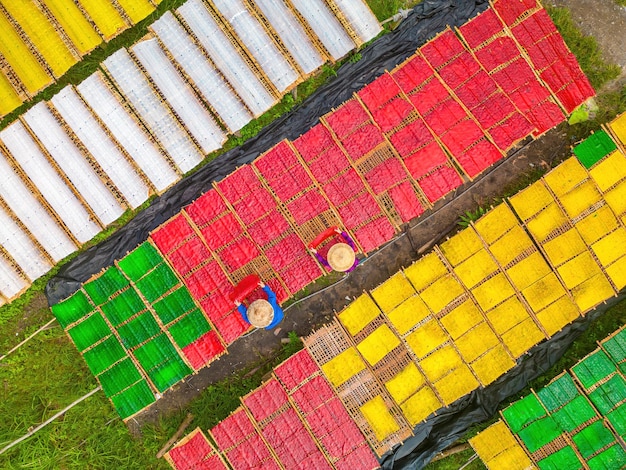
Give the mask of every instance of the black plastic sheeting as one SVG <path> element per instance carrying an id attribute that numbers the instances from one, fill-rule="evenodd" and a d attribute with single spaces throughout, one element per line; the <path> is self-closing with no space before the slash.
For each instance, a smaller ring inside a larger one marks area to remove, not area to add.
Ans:
<path id="1" fill-rule="evenodd" d="M 319 89 L 302 104 L 272 123 L 256 136 L 240 146 L 227 152 L 211 162 L 192 175 L 182 180 L 154 201 L 148 208 L 141 212 L 130 222 L 105 241 L 81 253 L 74 259 L 62 267 L 46 286 L 46 295 L 50 306 L 68 297 L 93 275 L 105 268 L 147 239 L 150 232 L 170 218 L 211 188 L 211 183 L 222 179 L 238 167 L 251 162 L 259 155 L 283 139 L 296 139 L 318 122 L 319 117 L 350 98 L 353 94 L 385 71 L 390 70 L 415 52 L 418 47 L 444 29 L 446 25 L 459 26 L 489 6 L 486 0 L 423 0 L 396 30 L 379 38 L 361 51 L 361 60 L 344 64 L 333 79 Z"/>
<path id="2" fill-rule="evenodd" d="M 383 456 L 381 463 L 383 469 L 406 470 L 421 469 L 437 454 L 463 436 L 471 426 L 489 419 L 496 413 L 499 405 L 502 401 L 524 389 L 530 381 L 542 375 L 560 359 L 576 338 L 588 328 L 591 322 L 603 314 L 611 307 L 626 298 L 626 292 L 622 291 L 619 296 L 611 299 L 566 327 L 550 339 L 534 347 L 525 355 L 520 358 L 515 368 L 508 372 L 486 388 L 476 390 L 442 410 L 435 416 L 414 427 L 414 435 L 393 451 Z"/>

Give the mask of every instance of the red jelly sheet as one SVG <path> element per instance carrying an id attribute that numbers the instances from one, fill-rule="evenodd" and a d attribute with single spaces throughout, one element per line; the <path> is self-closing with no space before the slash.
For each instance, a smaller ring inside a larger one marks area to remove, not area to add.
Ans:
<path id="1" fill-rule="evenodd" d="M 231 213 L 226 213 L 224 216 L 219 218 L 207 226 L 201 229 L 201 232 L 206 242 L 210 249 L 215 251 L 239 237 L 243 234 L 243 228 L 235 216 Z"/>
<path id="2" fill-rule="evenodd" d="M 166 254 L 181 243 L 185 239 L 193 235 L 194 231 L 185 218 L 179 214 L 170 219 L 168 222 L 153 232 L 150 236 L 161 253 Z"/>
<path id="3" fill-rule="evenodd" d="M 418 183 L 421 188 L 430 202 L 433 203 L 446 195 L 462 184 L 462 180 L 455 170 L 448 166 L 440 168 L 431 174 L 421 179 Z"/>
<path id="4" fill-rule="evenodd" d="M 421 119 L 418 119 L 408 124 L 403 128 L 391 135 L 390 138 L 391 143 L 399 154 L 404 157 L 409 155 L 427 143 L 434 140 L 433 136 L 430 131 Z"/>
<path id="5" fill-rule="evenodd" d="M 338 209 L 339 214 L 346 228 L 350 229 L 350 230 L 358 226 L 380 214 L 380 208 L 372 195 L 366 192 L 361 195 L 348 204 Z"/>
<path id="6" fill-rule="evenodd" d="M 384 142 L 384 138 L 380 130 L 374 124 L 366 124 L 358 129 L 344 140 L 343 139 L 342 143 L 348 154 L 353 160 L 357 160 L 375 148 L 375 147 Z"/>
<path id="7" fill-rule="evenodd" d="M 359 101 L 355 99 L 351 99 L 347 101 L 336 110 L 326 116 L 325 119 L 329 126 L 336 134 L 341 139 L 342 139 L 354 130 L 358 126 L 369 120 L 369 118 L 365 110 Z"/>
<path id="8" fill-rule="evenodd" d="M 415 191 L 411 183 L 407 181 L 392 188 L 388 192 L 392 200 L 396 210 L 400 216 L 403 222 L 407 222 L 420 215 L 424 212 L 424 208 L 419 200 Z"/>
<path id="9" fill-rule="evenodd" d="M 416 55 L 402 66 L 391 72 L 391 74 L 394 80 L 406 94 L 410 93 L 425 82 L 427 80 L 433 76 L 433 71 L 423 57 Z"/>
<path id="10" fill-rule="evenodd" d="M 243 409 L 239 409 L 212 428 L 211 433 L 216 442 L 218 447 L 223 450 L 229 449 L 245 440 L 249 436 L 256 433 L 253 425 L 249 417 Z"/>
<path id="11" fill-rule="evenodd" d="M 313 160 L 324 150 L 334 145 L 334 142 L 330 132 L 323 124 L 317 124 L 308 131 L 293 142 L 294 145 L 300 154 L 307 163 Z"/>
<path id="12" fill-rule="evenodd" d="M 465 51 L 465 50 L 462 44 L 456 36 L 454 32 L 448 29 L 433 40 L 425 44 L 420 50 L 423 55 L 433 67 L 437 69 L 458 55 Z"/>
<path id="13" fill-rule="evenodd" d="M 197 465 L 194 470 L 229 470 L 224 464 L 222 460 L 216 455 L 214 455 L 210 457 L 201 462 L 199 466 Z"/>
<path id="14" fill-rule="evenodd" d="M 338 174 L 350 166 L 350 162 L 344 152 L 337 146 L 334 143 L 333 146 L 326 150 L 318 159 L 313 162 L 308 164 L 308 166 L 315 179 L 322 184 L 333 178 Z"/>
<path id="15" fill-rule="evenodd" d="M 325 403 L 335 399 L 335 393 L 325 379 L 321 376 L 316 376 L 310 380 L 300 388 L 293 393 L 292 398 L 302 412 L 306 415 L 312 413 Z M 337 416 L 332 419 L 337 420 L 341 417 Z"/>
<path id="16" fill-rule="evenodd" d="M 330 398 L 323 406 L 309 407 L 311 411 L 305 412 L 306 416 L 306 420 L 315 436 L 319 438 L 329 434 L 334 430 L 344 426 L 349 427 L 351 423 L 354 427 L 354 423 L 343 406 L 339 398 Z"/>
<path id="17" fill-rule="evenodd" d="M 525 59 L 521 58 L 512 62 L 502 69 L 492 75 L 492 77 L 505 93 L 510 93 L 518 89 L 528 83 L 534 82 L 538 83 L 536 78 L 532 69 Z"/>
<path id="18" fill-rule="evenodd" d="M 372 111 L 380 107 L 400 93 L 400 89 L 389 74 L 385 73 L 382 75 L 356 93 L 366 106 Z"/>
<path id="19" fill-rule="evenodd" d="M 438 143 L 433 141 L 432 143 L 419 150 L 405 159 L 404 160 L 405 165 L 413 178 L 417 180 L 434 169 L 448 162 L 447 156 Z"/>
<path id="20" fill-rule="evenodd" d="M 395 231 L 389 220 L 385 217 L 379 217 L 366 225 L 355 231 L 355 237 L 363 249 L 365 253 L 372 251 L 393 238 Z"/>
<path id="21" fill-rule="evenodd" d="M 232 286 L 228 285 L 213 292 L 210 295 L 200 302 L 202 309 L 213 323 L 221 319 L 230 313 L 234 308 L 234 303 L 230 300 L 229 295 L 232 290 Z"/>
<path id="22" fill-rule="evenodd" d="M 412 103 L 419 112 L 420 114 L 425 115 L 426 114 L 444 100 L 450 96 L 449 92 L 438 78 L 433 78 L 417 92 L 409 96 Z"/>
<path id="23" fill-rule="evenodd" d="M 302 256 L 289 266 L 280 271 L 280 274 L 287 287 L 292 294 L 297 292 L 320 277 L 323 273 L 311 256 Z"/>
<path id="24" fill-rule="evenodd" d="M 579 81 L 569 85 L 562 90 L 556 92 L 556 96 L 568 113 L 570 113 L 587 99 L 594 95 L 593 89 L 591 87 L 586 81 Z"/>
<path id="25" fill-rule="evenodd" d="M 445 83 L 453 89 L 455 89 L 476 73 L 481 70 L 479 65 L 469 52 L 464 52 L 451 62 L 440 69 L 439 73 Z"/>
<path id="26" fill-rule="evenodd" d="M 177 470 L 186 470 L 193 469 L 213 451 L 207 439 L 201 431 L 195 434 L 189 441 L 182 445 L 173 448 L 168 454 L 174 463 Z"/>
<path id="27" fill-rule="evenodd" d="M 279 271 L 285 268 L 295 260 L 308 254 L 303 243 L 297 235 L 292 233 L 271 248 L 265 250 L 266 257 L 274 269 L 274 270 Z"/>
<path id="28" fill-rule="evenodd" d="M 370 449 L 368 445 L 361 445 L 350 454 L 333 464 L 337 470 L 352 470 L 358 468 L 365 470 L 371 470 L 379 468 L 380 464 Z"/>
<path id="29" fill-rule="evenodd" d="M 526 116 L 536 128 L 535 135 L 539 135 L 561 123 L 565 118 L 563 113 L 558 105 L 550 101 L 546 101 L 534 107 Z"/>
<path id="30" fill-rule="evenodd" d="M 353 435 L 342 428 L 337 428 L 328 435 L 321 439 L 321 443 L 332 458 L 335 459 L 343 457 L 347 455 L 354 450 L 360 444 L 359 440 L 355 441 Z"/>
<path id="31" fill-rule="evenodd" d="M 552 90 L 560 90 L 570 83 L 574 82 L 574 78 L 571 74 L 568 66 L 563 61 L 557 61 L 540 74 L 540 78 L 549 85 Z"/>
<path id="32" fill-rule="evenodd" d="M 215 326 L 226 344 L 229 345 L 251 328 L 251 325 L 245 322 L 238 311 L 235 310 L 219 320 L 214 321 Z"/>
<path id="33" fill-rule="evenodd" d="M 194 369 L 194 370 L 198 370 L 213 361 L 214 359 L 225 351 L 224 347 L 215 331 L 209 331 L 182 350 Z"/>
<path id="34" fill-rule="evenodd" d="M 400 181 L 407 179 L 407 174 L 399 160 L 395 158 L 389 158 L 389 159 L 381 163 L 364 175 L 374 193 L 378 195 L 382 193 Z"/>
<path id="35" fill-rule="evenodd" d="M 249 395 L 242 400 L 244 404 L 257 422 L 262 421 L 288 402 L 288 398 L 277 379 L 271 379 L 255 390 Z"/>
<path id="36" fill-rule="evenodd" d="M 476 58 L 487 71 L 491 71 L 496 68 L 517 58 L 520 57 L 520 51 L 511 37 L 499 37 L 486 46 L 476 51 Z"/>
<path id="37" fill-rule="evenodd" d="M 210 190 L 195 201 L 189 206 L 184 209 L 197 226 L 202 226 L 228 210 L 225 202 L 216 190 Z"/>
<path id="38" fill-rule="evenodd" d="M 442 134 L 448 130 L 452 126 L 468 116 L 465 110 L 459 103 L 452 99 L 447 99 L 442 102 L 428 114 L 423 117 L 427 124 L 428 124 L 435 134 Z"/>
<path id="39" fill-rule="evenodd" d="M 198 300 L 214 290 L 228 281 L 224 273 L 219 265 L 216 261 L 212 261 L 196 271 L 188 277 L 184 281 L 190 292 L 193 297 Z"/>
<path id="40" fill-rule="evenodd" d="M 233 449 L 227 452 L 227 458 L 235 470 L 277 470 L 280 468 L 271 455 L 266 445 L 258 434 L 253 434 L 249 439 Z"/>
<path id="41" fill-rule="evenodd" d="M 474 48 L 486 41 L 502 30 L 502 24 L 494 11 L 490 8 L 462 26 L 460 27 L 460 31 L 470 48 Z"/>
<path id="42" fill-rule="evenodd" d="M 278 378 L 286 390 L 290 392 L 312 375 L 320 370 L 316 363 L 313 360 L 308 350 L 302 349 L 274 369 L 274 373 Z"/>
<path id="43" fill-rule="evenodd" d="M 352 168 L 322 187 L 326 195 L 332 204 L 336 206 L 341 206 L 348 200 L 365 190 L 365 187 L 362 180 L 356 171 Z"/>
<path id="44" fill-rule="evenodd" d="M 249 194 L 242 200 L 233 205 L 235 211 L 239 216 L 245 225 L 250 225 L 272 210 L 276 208 L 276 203 L 273 197 L 264 187 Z"/>
<path id="45" fill-rule="evenodd" d="M 457 156 L 457 160 L 467 175 L 473 178 L 489 166 L 502 158 L 502 153 L 490 142 L 484 139 L 482 139 L 471 147 Z"/>
<path id="46" fill-rule="evenodd" d="M 547 38 L 534 45 L 528 46 L 524 45 L 534 67 L 538 71 L 542 71 L 559 60 L 559 54 L 551 47 L 552 43 L 551 38 Z M 554 36 L 559 36 L 555 32 Z"/>
<path id="47" fill-rule="evenodd" d="M 267 214 L 266 216 L 260 219 L 253 224 L 248 226 L 248 233 L 257 245 L 262 247 L 268 245 L 281 236 L 291 227 L 282 214 L 276 209 Z"/>
<path id="48" fill-rule="evenodd" d="M 532 112 L 534 108 L 550 98 L 550 92 L 537 81 L 533 81 L 521 87 L 516 91 L 509 94 L 509 97 L 515 106 L 522 112 Z"/>
<path id="49" fill-rule="evenodd" d="M 298 225 L 301 225 L 319 215 L 323 212 L 329 210 L 330 206 L 324 197 L 319 193 L 317 189 L 308 191 L 288 204 L 287 207 L 293 218 Z"/>
<path id="50" fill-rule="evenodd" d="M 372 111 L 373 120 L 377 123 L 383 132 L 387 132 L 400 125 L 414 110 L 414 106 L 408 101 L 403 98 L 395 98 L 381 108 Z"/>
<path id="51" fill-rule="evenodd" d="M 278 199 L 283 202 L 293 197 L 297 194 L 313 184 L 313 182 L 304 168 L 300 165 L 295 165 L 288 172 L 284 174 L 279 178 L 268 182 Z"/>
<path id="52" fill-rule="evenodd" d="M 191 239 L 173 252 L 168 257 L 168 259 L 178 273 L 183 277 L 184 277 L 191 271 L 206 260 L 211 258 L 211 255 L 199 238 L 197 237 Z"/>
<path id="53" fill-rule="evenodd" d="M 254 165 L 264 178 L 271 181 L 287 171 L 292 167 L 299 164 L 299 161 L 296 155 L 286 142 L 282 141 L 270 150 L 264 155 L 255 160 Z"/>
<path id="54" fill-rule="evenodd" d="M 491 136 L 495 144 L 503 151 L 507 150 L 516 142 L 524 138 L 534 131 L 534 127 L 525 117 L 518 113 L 515 113 L 505 120 L 505 121 L 489 130 Z"/>
<path id="55" fill-rule="evenodd" d="M 218 188 L 231 203 L 238 201 L 244 197 L 255 189 L 261 188 L 261 184 L 257 176 L 251 166 L 247 165 L 239 168 L 221 181 L 217 183 Z"/>
<path id="56" fill-rule="evenodd" d="M 505 23 L 510 26 L 521 16 L 527 11 L 536 7 L 536 0 L 500 0 L 494 4 L 494 8 Z"/>
<path id="57" fill-rule="evenodd" d="M 466 119 L 455 125 L 446 133 L 440 136 L 442 141 L 451 152 L 455 156 L 461 153 L 471 145 L 480 139 L 484 134 L 480 127 L 470 119 Z"/>
<path id="58" fill-rule="evenodd" d="M 488 129 L 500 122 L 512 114 L 518 112 L 513 104 L 507 96 L 502 93 L 497 93 L 492 95 L 482 104 L 472 110 L 472 113 L 476 119 L 483 128 Z"/>
<path id="59" fill-rule="evenodd" d="M 251 261 L 261 254 L 253 242 L 247 238 L 242 237 L 228 246 L 219 253 L 220 258 L 230 272 L 233 272 Z"/>
<path id="60" fill-rule="evenodd" d="M 462 86 L 455 91 L 459 99 L 464 105 L 470 109 L 485 101 L 487 97 L 498 91 L 498 89 L 494 81 L 483 70 L 470 79 Z"/>

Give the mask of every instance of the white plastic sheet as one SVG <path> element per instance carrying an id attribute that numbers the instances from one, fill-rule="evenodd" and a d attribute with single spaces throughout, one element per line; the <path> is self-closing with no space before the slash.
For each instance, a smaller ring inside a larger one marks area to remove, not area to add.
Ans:
<path id="1" fill-rule="evenodd" d="M 231 132 L 238 131 L 251 120 L 252 116 L 235 92 L 230 87 L 223 77 L 207 59 L 202 51 L 193 41 L 171 12 L 167 12 L 158 20 L 149 27 L 157 36 L 193 83 L 197 89 L 216 112 Z"/>
<path id="2" fill-rule="evenodd" d="M 0 256 L 0 291 L 5 298 L 9 300 L 16 296 L 29 285 L 27 281 L 17 274 L 9 262 L 2 256 Z"/>
<path id="3" fill-rule="evenodd" d="M 324 60 L 311 41 L 302 25 L 289 7 L 285 4 L 285 0 L 255 0 L 253 2 L 279 36 L 288 51 L 305 74 L 310 74 L 323 64 Z"/>
<path id="4" fill-rule="evenodd" d="M 0 153 L 0 173 L 2 177 L 2 184 L 0 184 L 0 196 L 29 231 L 42 246 L 54 261 L 58 261 L 75 251 L 76 247 L 69 237 L 53 218 L 16 173 L 4 156 Z"/>
<path id="5" fill-rule="evenodd" d="M 192 169 L 202 161 L 203 156 L 179 123 L 169 111 L 167 107 L 153 91 L 146 78 L 125 49 L 121 49 L 103 61 L 103 65 L 124 96 L 132 105 L 139 115 L 141 119 L 169 155 L 183 174 Z"/>
<path id="6" fill-rule="evenodd" d="M 61 126 L 44 102 L 40 102 L 23 115 L 24 120 L 77 190 L 101 222 L 103 226 L 107 226 L 121 216 L 125 210 L 109 189 L 103 182 L 76 145 Z"/>
<path id="7" fill-rule="evenodd" d="M 240 0 L 212 0 L 212 2 L 234 30 L 238 38 L 244 45 L 279 92 L 283 92 L 299 79 L 299 74 L 289 63 L 260 23 L 246 8 Z"/>
<path id="8" fill-rule="evenodd" d="M 46 158 L 37 144 L 20 121 L 16 121 L 0 133 L 0 138 L 5 144 L 13 157 L 19 164 L 30 180 L 78 241 L 83 243 L 91 239 L 100 231 L 101 227 L 92 220 L 89 213 Z M 41 241 L 39 233 L 36 238 Z"/>
<path id="9" fill-rule="evenodd" d="M 267 90 L 224 33 L 200 0 L 187 0 L 177 11 L 192 31 L 213 62 L 225 77 L 255 116 L 259 116 L 273 105 L 276 101 Z"/>
<path id="10" fill-rule="evenodd" d="M 158 191 L 163 191 L 178 180 L 179 176 L 170 165 L 153 140 L 138 124 L 131 116 L 128 111 L 118 100 L 108 87 L 101 73 L 94 73 L 75 88 L 85 101 L 127 153 L 135 162 Z"/>
<path id="11" fill-rule="evenodd" d="M 318 37 L 334 61 L 339 60 L 356 47 L 355 44 L 339 21 L 326 5 L 323 0 L 291 0 L 293 5 L 307 22 Z"/>
<path id="12" fill-rule="evenodd" d="M 43 255 L 41 251 L 31 239 L 4 209 L 0 207 L 0 244 L 19 266 L 31 282 L 43 275 L 52 268 L 51 264 Z"/>
<path id="13" fill-rule="evenodd" d="M 158 88 L 162 95 L 170 105 L 189 132 L 197 141 L 204 153 L 209 153 L 220 148 L 225 140 L 225 136 L 208 111 L 199 101 L 193 91 L 180 75 L 161 48 L 157 39 L 149 39 L 137 43 L 130 49 Z"/>
<path id="14" fill-rule="evenodd" d="M 382 30 L 380 24 L 367 5 L 361 0 L 328 0 L 334 3 L 344 16 L 361 41 L 366 42 L 377 36 Z"/>
<path id="15" fill-rule="evenodd" d="M 113 141 L 102 128 L 91 112 L 71 86 L 67 86 L 49 100 L 57 111 L 104 171 L 132 208 L 136 208 L 144 202 L 149 197 L 149 189 L 135 169 Z"/>

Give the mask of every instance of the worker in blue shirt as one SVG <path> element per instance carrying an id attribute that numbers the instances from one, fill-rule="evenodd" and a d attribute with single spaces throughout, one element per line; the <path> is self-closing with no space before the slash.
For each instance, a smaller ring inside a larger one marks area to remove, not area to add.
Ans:
<path id="1" fill-rule="evenodd" d="M 284 317 L 284 313 L 277 300 L 276 294 L 266 285 L 261 281 L 259 285 L 267 295 L 267 300 L 262 299 L 258 299 L 254 301 L 247 307 L 238 300 L 234 301 L 237 309 L 245 321 L 257 327 L 262 327 L 268 330 L 272 329 L 282 321 Z"/>

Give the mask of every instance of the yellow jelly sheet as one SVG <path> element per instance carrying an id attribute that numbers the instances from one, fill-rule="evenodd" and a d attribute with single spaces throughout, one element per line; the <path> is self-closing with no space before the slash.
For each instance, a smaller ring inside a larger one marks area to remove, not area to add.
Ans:
<path id="1" fill-rule="evenodd" d="M 515 362 L 511 357 L 502 344 L 498 344 L 472 363 L 471 367 L 477 377 L 483 386 L 486 386 L 490 384 L 515 366 Z"/>
<path id="2" fill-rule="evenodd" d="M 585 217 L 574 225 L 586 243 L 591 244 L 595 242 L 608 233 L 617 228 L 619 224 L 612 211 L 609 207 L 605 205 Z"/>
<path id="3" fill-rule="evenodd" d="M 432 252 L 421 258 L 404 270 L 405 275 L 409 280 L 417 291 L 421 291 L 435 281 L 448 273 L 448 270 L 436 253 Z"/>
<path id="4" fill-rule="evenodd" d="M 509 201 L 514 210 L 522 220 L 526 221 L 527 220 L 534 216 L 550 204 L 554 202 L 554 198 L 545 186 L 542 181 L 537 181 L 528 187 L 510 198 Z"/>
<path id="5" fill-rule="evenodd" d="M 570 218 L 574 218 L 581 214 L 581 213 L 595 204 L 602 199 L 602 197 L 592 181 L 587 181 L 560 197 L 560 201 L 567 214 Z"/>
<path id="6" fill-rule="evenodd" d="M 505 204 L 500 204 L 478 220 L 474 226 L 476 230 L 482 238 L 487 244 L 492 244 L 505 233 L 518 224 L 518 221 L 515 215 L 509 206 Z"/>
<path id="7" fill-rule="evenodd" d="M 392 379 L 386 382 L 385 386 L 392 398 L 400 405 L 419 390 L 425 383 L 424 377 L 417 368 L 415 364 L 411 362 L 400 372 Z"/>
<path id="8" fill-rule="evenodd" d="M 620 227 L 616 230 L 610 233 L 591 245 L 591 248 L 603 267 L 606 267 L 621 257 L 626 255 L 626 229 Z"/>
<path id="9" fill-rule="evenodd" d="M 388 314 L 387 316 L 389 320 L 401 336 L 406 333 L 414 326 L 426 318 L 431 313 L 426 305 L 420 297 L 416 295 L 414 295 L 402 303 Z"/>
<path id="10" fill-rule="evenodd" d="M 543 245 L 546 255 L 550 261 L 555 266 L 559 266 L 569 260 L 586 251 L 586 245 L 577 230 L 571 229 L 564 233 L 545 243 Z"/>
<path id="11" fill-rule="evenodd" d="M 441 251 L 452 266 L 456 266 L 468 258 L 482 248 L 483 248 L 483 244 L 478 235 L 473 228 L 469 227 L 461 231 L 440 245 Z"/>
<path id="12" fill-rule="evenodd" d="M 508 331 L 523 321 L 529 318 L 529 314 L 524 306 L 518 298 L 514 296 L 508 299 L 496 307 L 486 314 L 489 321 L 493 327 L 495 332 L 500 335 Z"/>
<path id="13" fill-rule="evenodd" d="M 78 2 L 91 18 L 107 41 L 123 30 L 129 26 L 109 0 L 78 0 Z"/>
<path id="14" fill-rule="evenodd" d="M 65 32 L 75 48 L 81 56 L 86 54 L 102 43 L 102 39 L 72 0 L 42 0 L 42 1 L 61 26 Z"/>
<path id="15" fill-rule="evenodd" d="M 611 282 L 615 285 L 616 289 L 620 290 L 626 287 L 626 256 L 623 256 L 611 265 L 606 268 L 606 272 Z"/>
<path id="16" fill-rule="evenodd" d="M 445 405 L 449 405 L 458 399 L 468 394 L 473 390 L 479 387 L 479 383 L 468 367 L 469 366 L 463 364 L 433 384 L 435 389 L 441 398 Z"/>
<path id="17" fill-rule="evenodd" d="M 552 336 L 559 331 L 566 325 L 574 321 L 580 316 L 580 312 L 578 308 L 569 297 L 565 296 L 559 299 L 550 305 L 545 309 L 537 313 L 538 320 L 548 335 Z"/>
<path id="18" fill-rule="evenodd" d="M 325 364 L 321 368 L 323 373 L 332 384 L 333 386 L 338 387 L 355 375 L 366 368 L 365 364 L 354 347 L 350 347 Z"/>
<path id="19" fill-rule="evenodd" d="M 483 462 L 487 463 L 497 455 L 505 450 L 519 445 L 515 438 L 505 423 L 501 419 L 494 424 L 469 440 L 470 444 Z"/>
<path id="20" fill-rule="evenodd" d="M 437 280 L 437 281 L 423 291 L 420 295 L 423 300 L 433 313 L 437 313 L 442 310 L 455 299 L 465 292 L 465 290 L 461 284 L 450 274 L 449 274 Z"/>
<path id="21" fill-rule="evenodd" d="M 607 204 L 609 205 L 616 215 L 620 216 L 626 212 L 626 181 L 622 181 L 624 182 L 619 183 L 616 187 L 605 193 L 604 197 Z"/>
<path id="22" fill-rule="evenodd" d="M 531 239 L 522 227 L 518 226 L 515 226 L 496 242 L 489 247 L 489 249 L 494 257 L 502 267 L 506 266 L 512 261 L 534 245 Z"/>
<path id="23" fill-rule="evenodd" d="M 427 378 L 433 383 L 440 379 L 450 371 L 463 365 L 463 361 L 457 351 L 450 345 L 446 345 L 439 349 L 418 362 Z"/>
<path id="24" fill-rule="evenodd" d="M 528 256 L 510 267 L 506 271 L 512 283 L 518 290 L 522 290 L 547 275 L 551 270 L 543 257 L 537 251 Z"/>
<path id="25" fill-rule="evenodd" d="M 0 117 L 5 115 L 9 113 L 21 105 L 22 101 L 9 81 L 6 76 L 0 73 Z"/>
<path id="26" fill-rule="evenodd" d="M 367 360 L 370 365 L 375 365 L 389 353 L 400 344 L 400 341 L 387 325 L 381 325 L 356 346 L 363 357 Z"/>
<path id="27" fill-rule="evenodd" d="M 609 126 L 615 135 L 622 143 L 622 144 L 626 145 L 626 113 L 623 114 L 610 123 Z"/>
<path id="28" fill-rule="evenodd" d="M 465 286 L 465 287 L 469 288 L 473 287 L 498 269 L 498 267 L 489 253 L 485 249 L 481 249 L 454 268 L 454 272 Z"/>
<path id="29" fill-rule="evenodd" d="M 117 0 L 120 6 L 122 7 L 133 24 L 137 23 L 147 17 L 151 13 L 156 9 L 148 0 Z"/>
<path id="30" fill-rule="evenodd" d="M 416 293 L 410 282 L 407 279 L 401 271 L 392 276 L 386 281 L 371 291 L 371 295 L 384 313 L 388 313 L 411 296 Z"/>
<path id="31" fill-rule="evenodd" d="M 541 331 L 533 319 L 529 317 L 521 322 L 505 333 L 501 337 L 504 344 L 508 349 L 513 357 L 517 358 L 524 354 L 532 347 L 537 344 L 545 338 L 545 334 Z"/>
<path id="32" fill-rule="evenodd" d="M 575 302 L 578 306 L 581 312 L 585 313 L 593 307 L 615 295 L 613 288 L 607 279 L 604 274 L 600 274 L 590 279 L 589 279 L 576 287 L 571 291 Z M 610 266 L 608 270 L 610 276 Z"/>
<path id="33" fill-rule="evenodd" d="M 500 273 L 489 279 L 482 284 L 473 289 L 472 292 L 477 302 L 484 312 L 486 312 L 504 300 L 514 295 L 514 290 L 510 283 L 503 273 Z"/>
<path id="34" fill-rule="evenodd" d="M 464 360 L 469 363 L 469 362 L 473 361 L 490 349 L 500 343 L 499 340 L 491 328 L 486 322 L 482 322 L 455 341 L 456 346 Z"/>
<path id="35" fill-rule="evenodd" d="M 533 312 L 537 312 L 541 310 L 564 295 L 566 293 L 564 288 L 554 273 L 550 273 L 534 283 L 522 291 L 523 295 Z"/>
<path id="36" fill-rule="evenodd" d="M 406 337 L 406 341 L 409 346 L 418 357 L 423 357 L 450 339 L 440 326 L 436 320 L 432 319 L 419 327 L 412 333 Z"/>
<path id="37" fill-rule="evenodd" d="M 403 414 L 412 427 L 424 420 L 431 414 L 440 408 L 441 408 L 442 404 L 430 387 L 424 387 L 404 402 L 400 407 Z"/>
<path id="38" fill-rule="evenodd" d="M 589 251 L 585 251 L 559 267 L 557 270 L 567 288 L 572 289 L 588 279 L 598 275 L 602 275 L 600 268 Z"/>
<path id="39" fill-rule="evenodd" d="M 378 441 L 381 441 L 401 428 L 389 411 L 382 397 L 378 395 L 360 407 L 360 410 L 366 420 L 374 432 Z"/>
<path id="40" fill-rule="evenodd" d="M 483 316 L 471 299 L 468 299 L 459 306 L 455 308 L 449 313 L 441 318 L 441 323 L 453 339 L 456 339 L 465 333 L 483 320 Z"/>
<path id="41" fill-rule="evenodd" d="M 538 214 L 535 218 L 527 222 L 527 227 L 530 232 L 537 241 L 542 242 L 556 229 L 565 225 L 568 221 L 568 220 L 556 203 L 552 203 Z"/>
<path id="42" fill-rule="evenodd" d="M 562 196 L 584 181 L 588 176 L 586 169 L 582 165 L 576 157 L 570 157 L 562 163 L 545 175 L 543 179 L 546 184 L 554 193 L 558 197 Z"/>
<path id="43" fill-rule="evenodd" d="M 375 318 L 381 314 L 380 310 L 367 293 L 360 296 L 343 310 L 338 316 L 339 319 L 350 335 L 354 336 Z"/>
<path id="44" fill-rule="evenodd" d="M 617 150 L 603 159 L 589 171 L 590 176 L 603 193 L 620 181 L 626 178 L 626 157 L 621 151 Z"/>

